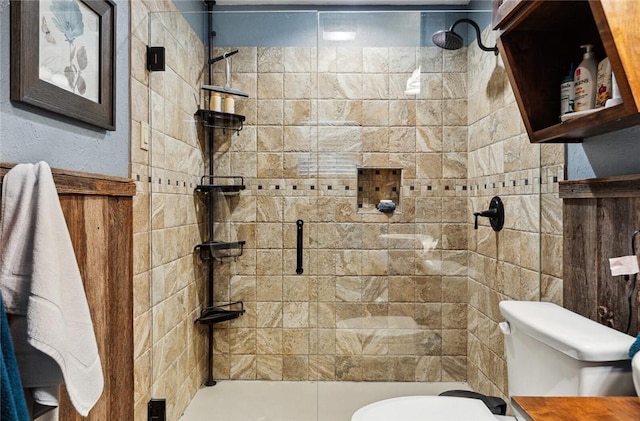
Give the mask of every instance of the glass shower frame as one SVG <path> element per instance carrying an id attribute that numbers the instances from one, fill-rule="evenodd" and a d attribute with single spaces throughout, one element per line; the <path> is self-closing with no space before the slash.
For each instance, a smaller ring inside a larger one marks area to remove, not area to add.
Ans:
<path id="1" fill-rule="evenodd" d="M 443 102 L 460 99 L 445 86 L 445 65 L 455 63 L 456 57 L 427 46 L 423 25 L 448 26 L 458 15 L 439 12 L 433 16 L 420 11 L 346 12 L 300 10 L 252 12 L 220 11 L 213 15 L 243 17 L 248 28 L 255 29 L 251 19 L 263 19 L 267 14 L 314 15 L 313 46 L 253 46 L 236 43 L 215 46 L 217 51 L 241 50 L 232 60 L 232 87 L 250 92 L 249 98 L 236 98 L 236 112 L 247 116 L 241 132 L 223 134 L 216 139 L 214 174 L 245 177 L 247 190 L 218 202 L 216 232 L 230 240 L 247 240 L 247 248 L 238 259 L 216 265 L 216 301 L 243 300 L 248 314 L 215 329 L 214 376 L 217 380 L 238 379 L 313 381 L 459 381 L 467 349 L 459 356 L 462 338 L 460 312 L 473 297 L 454 297 L 469 277 L 469 252 L 480 244 L 471 244 L 469 210 L 482 208 L 484 198 L 470 195 L 469 171 L 461 177 L 454 154 L 467 153 L 445 145 L 447 135 L 435 127 L 444 125 Z M 166 353 L 180 354 L 173 344 L 175 336 L 193 343 L 184 359 L 202 359 L 206 346 L 202 328 L 190 326 L 207 299 L 205 271 L 202 263 L 166 245 L 185 233 L 195 247 L 206 230 L 203 204 L 191 191 L 208 166 L 206 137 L 192 114 L 181 113 L 180 131 L 190 132 L 180 152 L 188 151 L 189 163 L 175 160 L 177 132 L 172 133 L 168 123 L 176 105 L 166 98 L 174 95 L 183 109 L 207 108 L 208 100 L 205 91 L 171 91 L 166 79 L 176 76 L 192 87 L 206 82 L 206 46 L 200 68 L 184 69 L 186 63 L 176 64 L 177 69 L 149 75 L 150 140 L 151 300 L 152 395 L 161 397 L 182 384 L 174 363 L 170 363 Z M 355 15 L 358 35 L 386 14 L 405 26 L 395 32 L 406 31 L 407 15 L 422 28 L 413 36 L 417 46 L 394 45 L 392 41 L 376 38 L 384 47 L 322 39 L 328 22 L 337 15 L 337 25 L 347 25 Z M 178 58 L 169 49 L 185 47 L 174 32 L 186 29 L 176 13 L 151 13 L 150 45 L 167 45 L 167 65 Z M 388 188 L 398 208 L 390 215 L 374 208 L 381 197 L 375 188 Z M 419 68 L 423 90 L 417 97 L 404 94 L 408 78 Z M 298 221 L 303 220 L 303 274 L 297 274 Z M 215 85 L 224 85 L 224 65 L 213 68 Z M 526 178 L 540 179 L 539 165 Z M 172 311 L 180 306 L 185 316 L 179 320 Z M 266 264 L 275 258 L 281 260 L 280 269 Z M 170 376 L 173 386 L 161 385 Z M 187 376 L 198 376 L 202 366 Z M 278 170 L 271 174 L 269 169 L 274 163 Z"/>

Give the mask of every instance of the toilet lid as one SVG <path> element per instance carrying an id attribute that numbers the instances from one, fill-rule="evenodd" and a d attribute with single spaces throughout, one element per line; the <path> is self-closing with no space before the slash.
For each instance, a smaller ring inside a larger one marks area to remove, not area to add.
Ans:
<path id="1" fill-rule="evenodd" d="M 359 409 L 353 414 L 351 421 L 388 421 L 392 420 L 413 421 L 496 421 L 496 418 L 481 400 L 469 398 L 442 396 L 407 396 L 374 402 Z"/>

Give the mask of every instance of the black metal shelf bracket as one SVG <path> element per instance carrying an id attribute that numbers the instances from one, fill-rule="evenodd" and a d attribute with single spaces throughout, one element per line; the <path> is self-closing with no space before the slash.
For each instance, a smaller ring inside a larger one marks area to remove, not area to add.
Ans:
<path id="1" fill-rule="evenodd" d="M 218 190 L 227 195 L 238 193 L 246 188 L 244 181 L 244 177 L 240 176 L 223 176 L 203 175 L 200 180 L 200 184 L 196 186 L 195 191 L 200 192 L 207 193 Z"/>
<path id="2" fill-rule="evenodd" d="M 234 131 L 238 133 L 242 131 L 245 119 L 245 116 L 241 115 L 200 109 L 196 112 L 196 116 L 200 119 L 203 125 L 210 128 L 228 130 Z"/>
<path id="3" fill-rule="evenodd" d="M 203 309 L 200 316 L 194 321 L 203 324 L 214 324 L 238 318 L 245 313 L 244 305 L 242 301 L 234 302 L 212 306 Z M 234 305 L 236 308 L 239 304 L 240 309 L 231 309 Z M 224 308 L 228 306 L 228 310 Z"/>
<path id="4" fill-rule="evenodd" d="M 228 258 L 236 259 L 242 255 L 244 246 L 246 242 L 244 241 L 227 242 L 221 241 L 207 241 L 207 242 L 196 245 L 194 249 L 200 252 L 201 259 L 205 261 L 214 260 L 220 260 Z M 237 250 L 235 253 L 230 252 L 228 253 L 224 251 Z"/>
<path id="5" fill-rule="evenodd" d="M 228 130 L 235 131 L 238 135 L 244 126 L 245 117 L 237 114 L 212 111 L 208 109 L 200 109 L 195 112 L 196 119 L 203 125 L 208 147 L 209 174 L 201 177 L 201 183 L 195 188 L 195 192 L 201 192 L 206 194 L 208 227 L 207 228 L 207 241 L 195 246 L 194 251 L 199 253 L 201 258 L 206 264 L 208 272 L 207 277 L 208 290 L 207 295 L 207 307 L 203 309 L 200 315 L 195 322 L 206 326 L 208 343 L 207 374 L 204 384 L 211 387 L 217 383 L 213 377 L 214 335 L 214 325 L 226 321 L 240 317 L 245 311 L 243 302 L 239 301 L 226 304 L 214 304 L 214 262 L 227 258 L 238 259 L 243 253 L 245 241 L 226 242 L 222 241 L 214 241 L 214 203 L 217 195 L 208 193 L 220 190 L 224 195 L 237 193 L 245 189 L 243 177 L 228 177 L 214 176 L 214 142 L 216 134 L 215 129 L 222 129 L 224 134 Z M 226 60 L 226 74 L 230 74 L 230 65 L 227 58 L 237 52 L 226 53 L 220 57 L 212 58 L 216 33 L 213 26 L 213 10 L 216 3 L 214 0 L 203 0 L 207 7 L 208 13 L 208 26 L 207 30 L 209 37 L 207 63 L 209 67 L 208 78 L 208 84 L 203 86 L 202 90 L 214 90 L 212 84 L 213 75 L 212 64 L 221 60 Z"/>

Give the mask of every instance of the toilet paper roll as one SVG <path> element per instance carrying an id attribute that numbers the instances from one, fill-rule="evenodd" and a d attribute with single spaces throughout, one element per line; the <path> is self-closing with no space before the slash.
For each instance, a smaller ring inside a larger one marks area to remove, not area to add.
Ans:
<path id="1" fill-rule="evenodd" d="M 633 255 L 634 256 L 626 256 L 614 258 L 610 258 L 609 261 L 612 276 L 629 275 L 635 274 L 640 272 L 637 256 Z"/>

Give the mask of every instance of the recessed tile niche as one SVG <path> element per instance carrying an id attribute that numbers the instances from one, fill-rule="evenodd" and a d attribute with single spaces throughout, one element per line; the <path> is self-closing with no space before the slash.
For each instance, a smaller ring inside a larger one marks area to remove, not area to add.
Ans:
<path id="1" fill-rule="evenodd" d="M 357 196 L 358 210 L 361 212 L 377 212 L 376 205 L 382 200 L 392 200 L 397 206 L 396 211 L 400 211 L 400 202 L 399 198 L 400 194 L 402 168 L 358 168 L 358 192 Z"/>

